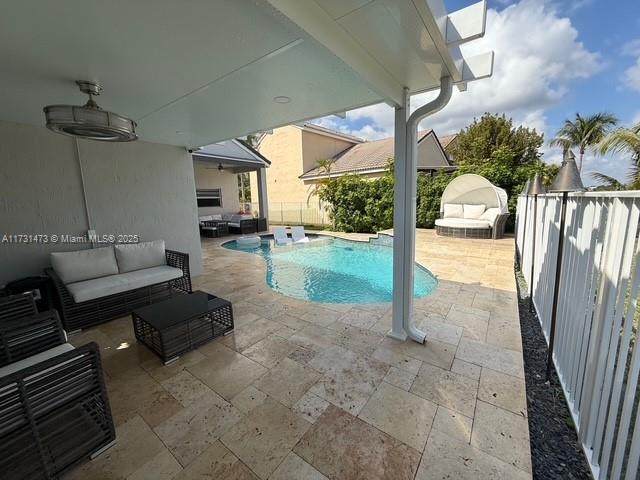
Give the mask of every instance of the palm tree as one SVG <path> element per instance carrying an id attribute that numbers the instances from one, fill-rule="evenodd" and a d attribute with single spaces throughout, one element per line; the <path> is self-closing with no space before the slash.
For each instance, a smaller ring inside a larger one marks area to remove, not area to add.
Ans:
<path id="1" fill-rule="evenodd" d="M 612 153 L 619 153 L 631 156 L 632 165 L 629 172 L 629 187 L 633 189 L 640 189 L 640 122 L 630 128 L 620 128 L 612 132 L 603 139 L 598 146 L 598 150 L 601 154 Z"/>
<path id="2" fill-rule="evenodd" d="M 621 191 L 626 189 L 626 186 L 621 182 L 615 178 L 605 174 L 597 172 L 595 172 L 590 176 L 599 183 L 598 190 L 615 191 Z"/>
<path id="3" fill-rule="evenodd" d="M 583 162 L 584 155 L 587 149 L 599 143 L 607 133 L 610 127 L 614 126 L 618 121 L 616 117 L 607 113 L 598 113 L 590 116 L 584 117 L 577 113 L 574 121 L 566 119 L 564 124 L 557 133 L 555 138 L 551 141 L 551 145 L 560 146 L 566 151 L 571 148 L 576 147 L 579 149 L 579 155 L 578 170 L 581 171 Z"/>

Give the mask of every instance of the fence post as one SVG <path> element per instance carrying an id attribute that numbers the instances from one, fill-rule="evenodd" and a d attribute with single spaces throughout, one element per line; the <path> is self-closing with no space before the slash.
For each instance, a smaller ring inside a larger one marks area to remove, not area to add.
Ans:
<path id="1" fill-rule="evenodd" d="M 537 172 L 532 183 L 530 192 L 533 196 L 534 203 L 533 208 L 533 231 L 532 242 L 531 261 L 530 282 L 529 286 L 530 294 L 530 311 L 534 311 L 534 301 L 533 297 L 534 293 L 534 289 L 533 282 L 534 278 L 535 260 L 537 219 L 537 211 L 538 195 L 546 193 L 540 176 Z"/>
<path id="2" fill-rule="evenodd" d="M 559 295 L 560 284 L 562 265 L 565 230 L 566 214 L 566 208 L 568 197 L 568 192 L 563 192 L 561 201 L 560 224 L 555 279 L 553 295 L 551 318 L 549 333 L 549 340 L 547 364 L 546 379 L 549 380 L 553 363 L 553 355 L 557 315 Z"/>

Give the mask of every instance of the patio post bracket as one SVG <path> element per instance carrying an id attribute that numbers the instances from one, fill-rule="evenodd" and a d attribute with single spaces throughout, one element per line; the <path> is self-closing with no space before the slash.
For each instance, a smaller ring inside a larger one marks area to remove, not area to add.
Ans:
<path id="1" fill-rule="evenodd" d="M 409 116 L 409 96 L 408 89 L 404 88 L 402 105 L 395 107 L 395 148 L 394 175 L 395 179 L 394 196 L 393 284 L 392 328 L 387 335 L 400 340 L 411 339 L 422 344 L 426 338 L 426 334 L 417 328 L 413 321 L 413 302 L 414 280 L 417 179 L 417 129 L 420 121 L 445 107 L 451 98 L 453 81 L 449 75 L 441 78 L 439 95 L 435 99 L 419 108 Z"/>

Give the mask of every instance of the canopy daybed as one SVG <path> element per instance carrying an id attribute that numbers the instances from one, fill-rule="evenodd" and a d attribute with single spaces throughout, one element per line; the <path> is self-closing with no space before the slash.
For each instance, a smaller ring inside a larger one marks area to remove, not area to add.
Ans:
<path id="1" fill-rule="evenodd" d="M 435 223 L 438 235 L 467 238 L 502 238 L 508 214 L 508 197 L 505 190 L 494 185 L 482 176 L 474 174 L 465 174 L 453 179 L 447 186 L 441 198 L 440 217 Z"/>

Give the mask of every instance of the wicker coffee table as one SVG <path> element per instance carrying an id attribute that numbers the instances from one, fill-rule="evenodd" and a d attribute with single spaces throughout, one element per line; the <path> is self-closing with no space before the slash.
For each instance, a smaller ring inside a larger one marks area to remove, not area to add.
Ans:
<path id="1" fill-rule="evenodd" d="M 234 328 L 232 306 L 229 301 L 201 291 L 195 291 L 190 294 L 181 294 L 160 302 L 134 310 L 132 314 L 133 323 L 136 339 L 155 353 L 167 364 L 177 360 L 180 355 L 189 351 L 220 336 L 232 332 Z"/>

